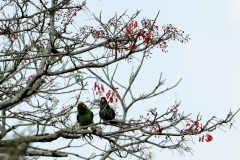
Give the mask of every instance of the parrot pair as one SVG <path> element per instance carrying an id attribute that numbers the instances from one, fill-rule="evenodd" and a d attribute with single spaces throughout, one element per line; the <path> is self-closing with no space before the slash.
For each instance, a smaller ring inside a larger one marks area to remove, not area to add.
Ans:
<path id="1" fill-rule="evenodd" d="M 77 116 L 77 120 L 80 126 L 84 126 L 91 125 L 93 123 L 93 119 L 94 115 L 92 111 L 89 109 L 87 107 L 82 101 L 78 106 L 77 108 L 78 112 Z M 106 121 L 113 120 L 115 117 L 115 112 L 109 105 L 105 97 L 102 97 L 100 101 L 100 109 L 99 113 L 100 119 L 104 120 L 102 121 Z M 116 122 L 112 122 L 110 121 L 111 124 L 113 124 Z"/>

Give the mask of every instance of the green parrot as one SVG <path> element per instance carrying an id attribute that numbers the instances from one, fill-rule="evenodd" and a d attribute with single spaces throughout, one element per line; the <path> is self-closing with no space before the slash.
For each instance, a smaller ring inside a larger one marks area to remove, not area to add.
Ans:
<path id="1" fill-rule="evenodd" d="M 94 123 L 93 120 L 94 115 L 92 111 L 88 109 L 86 105 L 82 102 L 78 105 L 77 110 L 78 110 L 77 119 L 77 120 L 80 126 L 86 126 L 91 124 Z"/>
<path id="2" fill-rule="evenodd" d="M 114 119 L 116 114 L 115 113 L 115 112 L 109 105 L 105 97 L 101 97 L 100 104 L 100 109 L 99 113 L 100 119 L 102 119 L 104 121 L 112 120 Z M 117 122 L 111 122 L 110 123 L 114 124 Z"/>
<path id="3" fill-rule="evenodd" d="M 89 109 L 87 107 L 82 101 L 77 107 L 78 112 L 77 117 L 76 117 L 79 124 L 79 128 L 82 129 L 80 128 L 84 126 L 91 125 L 93 122 L 94 124 L 93 119 L 94 115 L 92 111 Z M 91 141 L 93 138 L 90 134 L 89 137 Z M 83 139 L 85 136 L 85 134 L 82 134 L 82 139 L 85 140 Z"/>

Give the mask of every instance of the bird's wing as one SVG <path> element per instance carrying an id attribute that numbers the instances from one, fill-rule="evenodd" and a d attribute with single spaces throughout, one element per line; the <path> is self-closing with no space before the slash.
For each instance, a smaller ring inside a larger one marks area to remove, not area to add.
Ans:
<path id="1" fill-rule="evenodd" d="M 91 113 L 92 123 L 94 123 L 93 120 L 94 115 L 92 111 L 90 111 Z"/>
<path id="2" fill-rule="evenodd" d="M 113 108 L 111 108 L 112 112 L 113 119 L 114 119 L 116 114 Z"/>
<path id="3" fill-rule="evenodd" d="M 78 123 L 79 121 L 79 115 L 78 113 L 76 117 L 77 121 Z"/>

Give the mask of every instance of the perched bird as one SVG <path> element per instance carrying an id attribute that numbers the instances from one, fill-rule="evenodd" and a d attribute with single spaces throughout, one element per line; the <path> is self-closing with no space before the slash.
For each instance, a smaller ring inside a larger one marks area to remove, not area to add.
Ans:
<path id="1" fill-rule="evenodd" d="M 80 126 L 85 126 L 89 125 L 93 123 L 93 119 L 94 115 L 92 111 L 88 109 L 86 105 L 82 102 L 77 106 L 78 113 L 77 116 L 77 120 Z"/>
<path id="2" fill-rule="evenodd" d="M 88 109 L 86 105 L 82 102 L 77 106 L 78 113 L 77 116 L 77 120 L 79 124 L 79 128 L 83 127 L 81 126 L 86 126 L 91 124 L 94 123 L 93 120 L 94 115 L 92 111 Z M 89 136 L 90 140 L 94 138 L 91 135 L 90 134 Z M 82 134 L 82 138 L 86 137 L 85 136 L 85 134 Z"/>
<path id="3" fill-rule="evenodd" d="M 114 119 L 116 114 L 115 113 L 115 112 L 109 105 L 105 97 L 101 97 L 100 105 L 100 109 L 99 113 L 100 119 L 102 119 L 104 121 L 112 120 Z M 112 124 L 117 123 L 115 122 L 109 122 Z"/>

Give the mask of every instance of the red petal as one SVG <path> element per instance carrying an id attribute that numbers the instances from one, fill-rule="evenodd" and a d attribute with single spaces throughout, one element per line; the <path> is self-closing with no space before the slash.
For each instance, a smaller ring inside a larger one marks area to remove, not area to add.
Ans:
<path id="1" fill-rule="evenodd" d="M 32 75 L 31 74 L 28 78 L 28 82 L 29 81 L 32 79 Z"/>
<path id="2" fill-rule="evenodd" d="M 111 102 L 109 103 L 113 103 L 113 98 L 111 96 L 109 101 Z"/>
<path id="3" fill-rule="evenodd" d="M 206 142 L 208 142 L 212 141 L 213 137 L 212 136 L 208 134 L 207 136 L 206 134 Z"/>
<path id="4" fill-rule="evenodd" d="M 104 93 L 104 87 L 105 86 L 101 85 L 101 89 Z"/>
<path id="5" fill-rule="evenodd" d="M 117 89 L 120 89 L 118 87 L 114 89 L 114 91 L 115 93 Z"/>
<path id="6" fill-rule="evenodd" d="M 119 100 L 120 98 L 120 96 L 118 94 L 116 95 Z"/>
<path id="7" fill-rule="evenodd" d="M 139 22 L 135 21 L 134 28 L 138 27 L 138 23 Z"/>
<path id="8" fill-rule="evenodd" d="M 96 82 L 94 84 L 94 89 L 95 91 L 98 86 Z"/>
<path id="9" fill-rule="evenodd" d="M 13 39 L 16 40 L 18 38 L 16 34 L 12 34 Z"/>
<path id="10" fill-rule="evenodd" d="M 106 95 L 107 99 L 109 98 L 110 94 L 111 93 L 107 93 Z"/>

